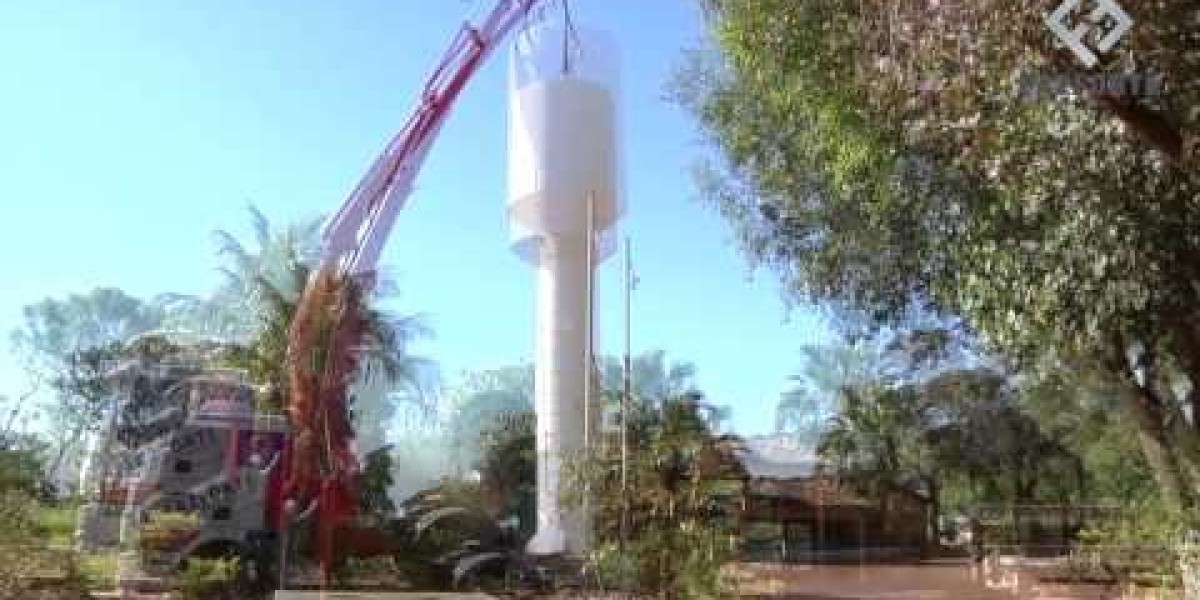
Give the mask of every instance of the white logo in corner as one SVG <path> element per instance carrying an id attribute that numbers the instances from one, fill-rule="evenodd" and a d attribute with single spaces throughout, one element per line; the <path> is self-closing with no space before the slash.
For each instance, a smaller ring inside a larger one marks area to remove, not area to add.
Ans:
<path id="1" fill-rule="evenodd" d="M 1084 0 L 1064 0 L 1053 13 L 1045 16 L 1046 24 L 1086 67 L 1093 67 L 1098 60 L 1097 51 L 1101 54 L 1108 52 L 1120 41 L 1133 25 L 1134 21 L 1114 0 L 1089 0 L 1094 7 L 1088 14 L 1082 14 Z M 1088 45 L 1091 40 L 1095 45 Z"/>

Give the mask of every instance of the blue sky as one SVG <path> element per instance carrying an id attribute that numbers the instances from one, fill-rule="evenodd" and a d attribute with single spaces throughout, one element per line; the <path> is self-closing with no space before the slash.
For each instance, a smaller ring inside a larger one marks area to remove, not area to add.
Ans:
<path id="1" fill-rule="evenodd" d="M 205 293 L 219 281 L 212 230 L 246 230 L 248 202 L 257 205 L 275 222 L 332 212 L 406 116 L 421 84 L 464 18 L 492 4 L 457 0 L 289 0 L 186 2 L 179 0 L 49 0 L 0 3 L 0 199 L 6 231 L 0 238 L 6 285 L 0 297 L 0 333 L 18 326 L 21 305 L 103 285 L 146 296 L 161 292 Z M 660 348 L 697 366 L 699 385 L 717 402 L 731 404 L 738 431 L 752 433 L 770 430 L 775 402 L 797 364 L 799 346 L 822 339 L 825 328 L 806 310 L 787 314 L 770 273 L 753 278 L 720 217 L 697 203 L 689 170 L 703 151 L 698 130 L 686 115 L 663 99 L 667 80 L 684 50 L 700 41 L 700 21 L 690 0 L 574 0 L 578 20 L 611 33 L 621 48 L 623 140 L 628 213 L 621 227 L 632 239 L 640 286 L 633 299 L 634 351 Z M 438 140 L 383 257 L 401 285 L 400 310 L 426 313 L 437 336 L 422 348 L 447 374 L 529 361 L 533 345 L 533 272 L 510 252 L 505 213 L 505 47 L 471 82 Z M 620 261 L 616 256 L 603 267 L 599 279 L 600 342 L 608 353 L 622 348 Z M 10 360 L 0 363 L 0 394 L 18 394 L 25 384 Z"/>

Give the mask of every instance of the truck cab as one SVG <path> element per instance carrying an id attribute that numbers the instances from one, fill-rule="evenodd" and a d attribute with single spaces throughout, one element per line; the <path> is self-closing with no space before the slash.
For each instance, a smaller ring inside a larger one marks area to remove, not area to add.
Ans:
<path id="1" fill-rule="evenodd" d="M 188 367 L 137 364 L 126 365 L 116 374 L 117 398 L 105 432 L 90 458 L 90 473 L 85 475 L 91 499 L 81 510 L 77 535 L 81 544 L 90 547 L 117 546 L 136 556 L 139 569 L 146 575 L 160 575 L 179 567 L 189 556 L 244 555 L 273 540 L 285 467 L 288 429 L 285 415 L 263 413 L 255 407 L 255 390 L 239 372 Z"/>

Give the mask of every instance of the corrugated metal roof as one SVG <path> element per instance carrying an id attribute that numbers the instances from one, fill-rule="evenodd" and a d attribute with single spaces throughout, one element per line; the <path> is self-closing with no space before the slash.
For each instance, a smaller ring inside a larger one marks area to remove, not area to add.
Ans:
<path id="1" fill-rule="evenodd" d="M 744 440 L 741 449 L 734 454 L 748 476 L 755 478 L 784 479 L 807 478 L 816 474 L 819 462 L 812 450 L 799 442 L 792 436 L 781 434 L 753 437 Z"/>

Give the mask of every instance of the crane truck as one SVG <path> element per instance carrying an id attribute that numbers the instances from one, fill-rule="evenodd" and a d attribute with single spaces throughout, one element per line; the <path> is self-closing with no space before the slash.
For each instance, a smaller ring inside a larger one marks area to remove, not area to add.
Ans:
<path id="1" fill-rule="evenodd" d="M 144 393 L 157 397 L 135 409 L 152 415 L 124 434 L 118 445 L 135 465 L 116 470 L 125 474 L 105 483 L 94 502 L 84 508 L 80 526 L 85 538 L 110 542 L 114 535 L 124 542 L 136 536 L 122 535 L 155 518 L 170 521 L 164 515 L 198 512 L 200 518 L 158 525 L 153 545 L 140 538 L 143 566 L 170 568 L 201 548 L 221 546 L 244 549 L 260 540 L 279 540 L 303 517 L 312 522 L 323 585 L 328 585 L 331 570 L 340 557 L 388 553 L 395 547 L 379 529 L 365 526 L 357 519 L 359 468 L 348 409 L 348 388 L 359 365 L 358 351 L 363 333 L 362 297 L 373 286 L 379 257 L 429 151 L 459 95 L 484 62 L 515 28 L 552 0 L 499 0 L 478 25 L 464 24 L 422 88 L 416 108 L 327 223 L 319 258 L 301 295 L 288 336 L 285 416 L 262 418 L 251 408 L 252 386 L 244 380 L 203 370 L 139 367 L 121 375 L 130 382 L 124 392 L 130 399 Z M 187 403 L 176 397 L 185 389 L 191 396 Z"/>

